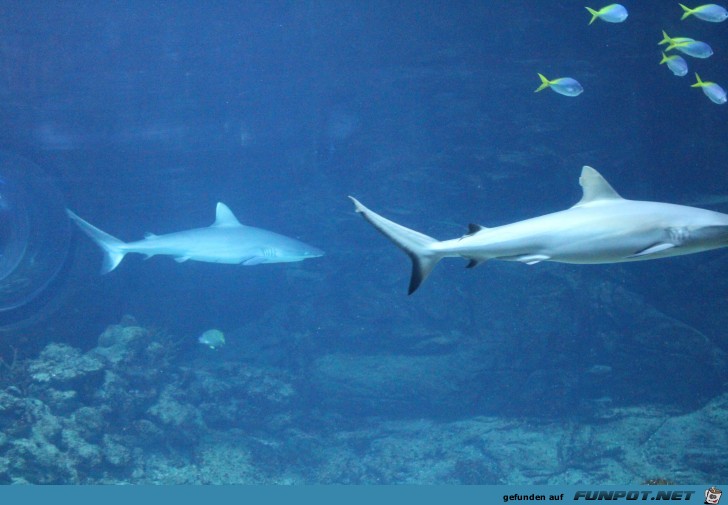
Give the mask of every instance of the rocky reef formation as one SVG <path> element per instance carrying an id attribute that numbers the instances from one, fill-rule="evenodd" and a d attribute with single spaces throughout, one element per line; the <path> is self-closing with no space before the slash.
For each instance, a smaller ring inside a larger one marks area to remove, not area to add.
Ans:
<path id="1" fill-rule="evenodd" d="M 508 368 L 497 370 L 497 355 L 485 362 L 486 352 L 458 333 L 403 335 L 398 353 L 367 354 L 339 351 L 281 367 L 245 358 L 271 347 L 276 337 L 227 357 L 201 346 L 191 351 L 169 335 L 140 327 L 131 319 L 110 327 L 99 337 L 97 346 L 86 352 L 64 344 L 49 343 L 36 358 L 5 365 L 0 373 L 0 483 L 433 483 L 518 484 L 638 483 L 655 478 L 680 483 L 721 481 L 728 473 L 718 448 L 728 446 L 728 394 L 722 393 L 692 410 L 681 410 L 671 403 L 625 406 L 611 397 L 588 399 L 582 382 L 612 380 L 622 372 L 607 365 L 580 367 L 586 379 L 535 370 L 503 394 L 493 394 L 493 385 L 468 393 L 482 377 L 508 378 Z M 692 330 L 653 314 L 663 333 L 668 324 L 684 337 Z M 722 356 L 697 348 L 697 352 L 721 362 Z M 569 404 L 580 408 L 569 417 L 562 414 Z M 469 394 L 474 399 L 469 412 L 462 405 Z M 515 402 L 508 409 L 504 398 L 510 394 Z M 303 347 L 304 335 L 290 339 Z M 547 397 L 545 383 L 554 386 Z M 512 414 L 487 413 L 499 409 Z M 697 335 L 690 344 L 702 342 Z"/>
<path id="2" fill-rule="evenodd" d="M 54 343 L 47 345 L 37 358 L 7 366 L 2 376 L 0 398 L 0 482 L 49 484 L 94 482 L 155 481 L 154 474 L 146 469 L 161 457 L 170 466 L 192 459 L 202 440 L 217 426 L 247 430 L 259 429 L 290 406 L 294 391 L 286 375 L 272 370 L 263 371 L 254 367 L 221 365 L 213 371 L 180 366 L 172 361 L 176 344 L 165 334 L 151 332 L 128 322 L 111 326 L 99 338 L 97 347 L 85 353 L 68 345 Z"/>

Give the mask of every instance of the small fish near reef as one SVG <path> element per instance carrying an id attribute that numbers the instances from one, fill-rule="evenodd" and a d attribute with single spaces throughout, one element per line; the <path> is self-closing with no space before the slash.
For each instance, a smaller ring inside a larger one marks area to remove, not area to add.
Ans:
<path id="1" fill-rule="evenodd" d="M 683 20 L 692 15 L 704 21 L 718 23 L 725 21 L 728 17 L 728 10 L 721 6 L 716 4 L 707 4 L 696 7 L 692 9 L 682 4 L 678 5 L 683 9 L 684 13 L 680 19 Z"/>
<path id="2" fill-rule="evenodd" d="M 685 59 L 678 55 L 674 55 L 668 56 L 663 52 L 662 57 L 660 64 L 667 64 L 667 66 L 674 75 L 681 77 L 685 76 L 688 72 L 688 65 Z"/>
<path id="3" fill-rule="evenodd" d="M 206 345 L 211 349 L 215 349 L 221 347 L 225 344 L 225 338 L 223 332 L 219 330 L 215 329 L 210 329 L 201 334 L 198 338 L 198 342 L 201 344 Z"/>
<path id="4" fill-rule="evenodd" d="M 565 96 L 574 97 L 579 95 L 583 92 L 583 88 L 579 82 L 572 78 L 566 77 L 549 80 L 542 74 L 538 73 L 538 75 L 542 84 L 533 92 L 539 92 L 547 88 L 551 88 L 555 92 Z"/>
<path id="5" fill-rule="evenodd" d="M 603 21 L 611 23 L 620 23 L 625 21 L 628 16 L 628 11 L 622 4 L 610 4 L 598 10 L 593 9 L 589 7 L 585 7 L 588 12 L 592 15 L 589 25 L 591 25 L 596 19 L 600 19 Z"/>
<path id="6" fill-rule="evenodd" d="M 714 82 L 706 82 L 702 81 L 697 73 L 695 73 L 696 81 L 698 81 L 690 86 L 693 87 L 697 87 L 701 88 L 706 96 L 712 101 L 717 104 L 725 104 L 727 100 L 726 91 L 721 86 Z"/>

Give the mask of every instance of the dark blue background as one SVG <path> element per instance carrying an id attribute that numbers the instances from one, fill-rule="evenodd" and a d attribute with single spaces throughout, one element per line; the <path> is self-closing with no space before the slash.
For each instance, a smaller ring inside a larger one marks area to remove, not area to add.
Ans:
<path id="1" fill-rule="evenodd" d="M 202 330 L 217 326 L 232 334 L 273 311 L 275 331 L 314 332 L 309 358 L 334 351 L 364 352 L 397 350 L 397 334 L 415 325 L 436 332 L 456 331 L 473 338 L 527 320 L 535 335 L 522 335 L 522 346 L 566 366 L 590 351 L 590 338 L 615 317 L 607 300 L 600 306 L 590 297 L 579 298 L 579 287 L 618 286 L 663 313 L 695 327 L 719 348 L 726 349 L 725 253 L 720 251 L 656 262 L 588 267 L 544 264 L 533 266 L 493 262 L 469 272 L 456 260 L 444 261 L 415 296 L 405 296 L 410 261 L 354 214 L 349 194 L 394 220 L 438 238 L 458 237 L 469 222 L 497 225 L 565 208 L 580 199 L 578 177 L 582 164 L 593 165 L 627 198 L 697 204 L 707 196 L 728 194 L 725 170 L 726 111 L 689 86 L 697 69 L 703 79 L 728 84 L 728 26 L 680 19 L 679 7 L 656 1 L 624 2 L 631 14 L 624 24 L 593 23 L 580 3 L 522 1 L 492 2 L 333 1 L 329 2 L 87 2 L 5 1 L 0 9 L 0 148 L 32 160 L 57 179 L 71 209 L 100 228 L 124 240 L 211 224 L 216 201 L 226 202 L 242 222 L 292 236 L 326 250 L 327 256 L 299 264 L 240 267 L 128 257 L 115 272 L 100 278 L 101 253 L 85 236 L 77 235 L 73 267 L 60 309 L 40 327 L 4 337 L 30 355 L 51 339 L 89 348 L 106 326 L 131 313 L 145 326 L 161 327 L 192 342 Z M 716 54 L 708 60 L 689 59 L 690 75 L 677 79 L 660 62 L 659 42 L 663 28 L 672 36 L 689 36 L 710 42 Z M 535 288 L 552 295 L 568 336 L 553 335 L 553 324 L 539 334 L 539 316 L 528 309 Z M 586 91 L 575 99 L 536 89 L 539 71 L 550 78 L 569 76 L 579 80 Z"/>

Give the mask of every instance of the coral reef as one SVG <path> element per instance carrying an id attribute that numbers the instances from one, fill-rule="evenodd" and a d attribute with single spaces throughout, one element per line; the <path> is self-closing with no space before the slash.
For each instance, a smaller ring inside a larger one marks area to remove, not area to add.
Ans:
<path id="1" fill-rule="evenodd" d="M 253 348 L 227 359 L 217 351 L 180 352 L 184 346 L 164 332 L 150 331 L 127 319 L 123 324 L 110 326 L 99 338 L 97 346 L 86 352 L 63 344 L 49 343 L 36 358 L 14 363 L 0 374 L 0 483 L 66 484 L 71 483 L 381 483 L 552 484 L 675 482 L 679 483 L 720 481 L 728 472 L 718 448 L 728 445 L 728 394 L 720 394 L 697 409 L 680 412 L 671 405 L 620 406 L 606 397 L 581 404 L 583 412 L 567 418 L 544 414 L 504 416 L 465 414 L 455 406 L 464 397 L 456 391 L 484 374 L 478 352 L 463 352 L 463 335 L 406 337 L 400 354 L 358 355 L 342 352 L 323 355 L 298 371 L 239 358 Z M 563 378 L 530 374 L 524 382 L 537 388 Z M 615 373 L 607 366 L 586 370 L 591 381 Z"/>

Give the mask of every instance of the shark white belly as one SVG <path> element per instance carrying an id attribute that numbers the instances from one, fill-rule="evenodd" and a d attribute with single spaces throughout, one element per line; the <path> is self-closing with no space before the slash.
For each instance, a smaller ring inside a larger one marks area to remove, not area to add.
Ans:
<path id="1" fill-rule="evenodd" d="M 491 258 L 533 264 L 543 261 L 587 264 L 610 263 L 645 260 L 705 251 L 728 245 L 728 215 L 708 210 L 673 204 L 622 199 L 596 170 L 584 166 L 580 180 L 584 195 L 577 204 L 568 209 L 493 228 L 471 225 L 469 233 L 459 238 L 441 241 L 394 223 L 368 209 L 354 198 L 355 207 L 373 226 L 406 252 L 413 261 L 413 269 L 409 291 L 414 292 L 442 257 L 462 257 L 470 260 L 468 266 L 473 267 Z"/>

